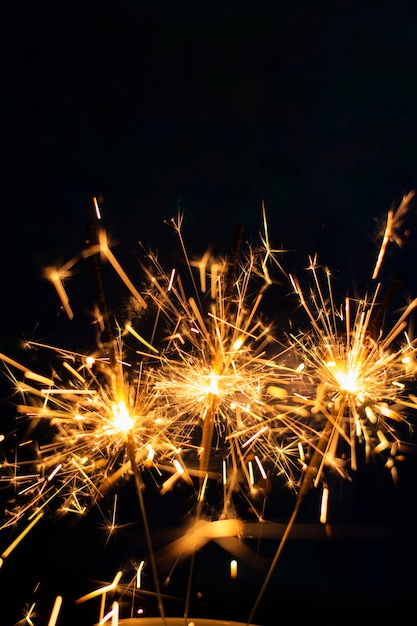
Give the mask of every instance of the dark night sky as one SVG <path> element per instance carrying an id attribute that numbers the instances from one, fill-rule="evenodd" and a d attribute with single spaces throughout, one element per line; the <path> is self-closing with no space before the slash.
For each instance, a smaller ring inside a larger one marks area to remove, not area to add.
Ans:
<path id="1" fill-rule="evenodd" d="M 273 244 L 297 250 L 296 262 L 306 263 L 307 255 L 318 252 L 320 260 L 342 270 L 353 283 L 366 277 L 376 254 L 375 223 L 402 194 L 417 187 L 417 15 L 397 3 L 365 2 L 353 10 L 349 1 L 290 2 L 287 7 L 271 8 L 271 2 L 236 8 L 240 3 L 224 3 L 221 9 L 202 8 L 200 3 L 167 3 L 126 0 L 92 2 L 17 3 L 4 10 L 0 22 L 1 78 L 1 234 L 0 257 L 3 295 L 0 319 L 0 351 L 7 352 L 20 337 L 36 332 L 48 334 L 48 325 L 59 311 L 53 288 L 41 279 L 43 266 L 72 258 L 83 246 L 88 222 L 93 218 L 91 197 L 102 195 L 105 224 L 121 244 L 120 255 L 131 261 L 139 240 L 170 257 L 173 238 L 164 221 L 176 215 L 179 205 L 185 212 L 184 233 L 191 251 L 203 252 L 209 243 L 222 252 L 228 251 L 236 224 L 243 224 L 247 238 L 255 237 L 261 226 L 261 200 L 265 200 Z M 351 550 L 345 572 L 331 551 L 308 543 L 304 560 L 302 546 L 287 567 L 304 571 L 300 588 L 330 587 L 336 600 L 355 593 L 354 576 L 361 576 Z M 369 588 L 359 591 L 366 620 L 372 603 L 362 599 L 384 589 L 384 574 L 392 583 L 394 570 L 403 568 L 410 550 L 416 555 L 416 545 L 370 545 L 363 552 L 370 575 Z M 405 278 L 404 297 L 415 296 L 415 263 L 412 245 L 398 254 L 395 267 Z M 398 505 L 402 520 L 415 513 L 415 506 L 391 495 L 393 499 L 382 506 L 391 521 Z M 92 307 L 87 284 L 77 277 L 72 291 L 81 313 Z M 323 561 L 339 570 L 343 591 L 325 577 Z M 396 581 L 392 604 L 404 601 L 412 586 L 409 579 L 404 591 Z M 376 507 L 383 501 L 377 486 L 373 495 Z M 365 511 L 367 494 L 356 495 Z M 279 582 L 287 591 L 285 577 Z"/>
<path id="2" fill-rule="evenodd" d="M 2 52 L 1 151 L 3 233 L 1 255 L 8 301 L 2 312 L 3 328 L 28 326 L 45 312 L 43 296 L 27 305 L 26 298 L 43 293 L 39 278 L 44 265 L 69 258 L 81 248 L 92 212 L 91 196 L 102 194 L 104 216 L 112 233 L 131 250 L 139 240 L 163 250 L 172 242 L 163 221 L 176 215 L 178 203 L 185 212 L 185 233 L 190 246 L 200 251 L 210 242 L 227 249 L 237 223 L 242 223 L 249 238 L 259 231 L 262 199 L 267 205 L 273 242 L 278 246 L 296 248 L 303 257 L 318 251 L 323 261 L 336 267 L 351 262 L 360 249 L 374 256 L 375 217 L 385 214 L 392 202 L 416 184 L 416 70 L 415 15 L 388 3 L 352 10 L 347 2 L 292 3 L 291 8 L 271 9 L 269 3 L 252 8 L 204 10 L 191 3 L 169 8 L 159 2 L 118 1 L 30 4 L 5 10 L 0 27 Z"/>

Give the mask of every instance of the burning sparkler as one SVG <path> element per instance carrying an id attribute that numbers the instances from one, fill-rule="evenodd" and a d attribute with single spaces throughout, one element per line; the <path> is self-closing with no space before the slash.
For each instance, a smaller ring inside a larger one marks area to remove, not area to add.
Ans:
<path id="1" fill-rule="evenodd" d="M 297 517 L 302 504 L 311 487 L 324 484 L 320 521 L 326 524 L 327 516 L 328 490 L 324 473 L 329 468 L 344 477 L 358 469 L 357 451 L 359 445 L 365 446 L 365 457 L 368 462 L 372 454 L 387 454 L 386 465 L 395 483 L 397 479 L 396 457 L 402 457 L 404 445 L 397 433 L 398 425 L 409 425 L 408 410 L 417 410 L 417 397 L 408 389 L 417 372 L 415 340 L 407 332 L 411 315 L 417 306 L 417 298 L 409 304 L 387 333 L 379 325 L 379 283 L 370 298 L 361 299 L 345 298 L 344 305 L 339 307 L 335 299 L 329 270 L 318 266 L 317 259 L 310 258 L 309 269 L 314 280 L 307 299 L 298 280 L 290 275 L 290 280 L 309 321 L 308 331 L 290 336 L 295 355 L 297 371 L 302 372 L 306 388 L 303 394 L 299 388 L 296 397 L 313 418 L 318 420 L 315 425 L 316 439 L 310 437 L 308 444 L 312 447 L 312 456 L 305 466 L 305 472 L 292 514 L 248 619 L 248 624 L 253 618 Z M 321 281 L 320 269 L 325 277 Z"/>
<path id="2" fill-rule="evenodd" d="M 198 446 L 200 485 L 199 500 L 203 500 L 209 469 L 214 469 L 222 479 L 225 489 L 223 516 L 227 516 L 232 494 L 242 476 L 251 490 L 255 491 L 254 473 L 266 481 L 267 471 L 262 464 L 272 462 L 275 470 L 286 475 L 288 481 L 294 482 L 290 448 L 286 448 L 279 438 L 286 425 L 285 412 L 278 414 L 276 396 L 286 397 L 285 386 L 298 375 L 279 364 L 281 349 L 274 336 L 274 330 L 258 313 L 264 292 L 270 281 L 268 274 L 261 273 L 261 287 L 254 288 L 254 282 L 259 281 L 264 259 L 255 257 L 250 249 L 247 259 L 242 263 L 234 260 L 217 264 L 215 279 L 214 298 L 186 297 L 180 277 L 168 277 L 163 271 L 156 258 L 151 256 L 154 272 L 147 270 L 151 284 L 157 286 L 149 295 L 168 322 L 166 345 L 156 379 L 156 388 L 168 398 L 175 398 L 175 403 L 170 403 L 176 416 L 175 421 L 183 433 L 201 428 L 201 442 Z"/>
<path id="3" fill-rule="evenodd" d="M 322 483 L 324 496 L 321 517 L 325 523 L 327 497 L 326 472 L 334 471 L 343 478 L 358 469 L 357 446 L 364 446 L 366 458 L 384 452 L 388 469 L 396 481 L 396 459 L 404 449 L 398 430 L 408 423 L 408 412 L 417 408 L 417 398 L 408 389 L 416 371 L 415 344 L 408 327 L 417 299 L 411 302 L 387 333 L 376 318 L 381 302 L 381 285 L 377 285 L 370 298 L 346 298 L 340 307 L 334 293 L 329 270 L 324 269 L 323 280 L 316 259 L 309 260 L 312 283 L 308 298 L 296 277 L 286 274 L 270 242 L 265 207 L 260 247 L 242 246 L 242 230 L 238 228 L 230 256 L 219 260 L 207 252 L 200 261 L 189 260 L 182 234 L 182 215 L 171 221 L 183 253 L 185 275 L 177 268 L 167 271 L 154 253 L 148 252 L 141 263 L 143 279 L 139 290 L 115 257 L 102 227 L 89 229 L 86 249 L 60 269 L 50 267 L 46 272 L 70 321 L 75 316 L 65 284 L 76 262 L 90 259 L 95 283 L 100 340 L 92 353 L 79 353 L 29 340 L 27 347 L 51 354 L 49 371 L 38 373 L 4 354 L 0 358 L 20 400 L 17 406 L 19 425 L 28 427 L 1 465 L 1 482 L 13 491 L 1 529 L 23 527 L 2 554 L 4 561 L 47 513 L 83 516 L 132 476 L 141 511 L 161 621 L 166 624 L 158 567 L 190 557 L 212 540 L 242 560 L 258 557 L 243 543 L 245 524 L 238 505 L 242 504 L 262 523 L 270 482 L 279 481 L 297 495 L 295 507 L 247 623 L 252 621 L 307 492 Z M 151 474 L 161 496 L 182 482 L 189 488 L 195 508 L 187 511 L 189 521 L 182 536 L 155 554 L 143 498 L 144 474 Z M 285 337 L 262 312 L 264 294 L 274 286 L 273 267 L 288 280 L 307 319 L 308 327 Z M 130 306 L 111 318 L 106 306 L 98 259 L 108 262 L 130 294 Z M 106 594 L 120 587 L 121 572 L 112 583 L 82 597 L 80 603 L 101 596 L 100 623 L 119 621 L 119 607 L 116 603 L 105 613 Z M 385 253 L 385 237 L 373 277 L 377 275 Z M 192 565 L 183 616 L 188 617 Z M 112 512 L 112 529 L 117 527 L 117 504 Z M 58 600 L 51 618 L 56 622 L 61 604 Z M 152 327 L 144 328 L 144 310 Z"/>
<path id="4" fill-rule="evenodd" d="M 345 297 L 344 306 L 338 307 L 333 292 L 330 272 L 324 268 L 324 287 L 320 280 L 319 269 L 315 259 L 311 259 L 310 269 L 315 287 L 311 292 L 310 305 L 297 280 L 292 279 L 294 288 L 311 323 L 308 332 L 292 336 L 293 346 L 302 367 L 306 381 L 315 390 L 313 398 L 306 399 L 313 414 L 319 414 L 332 423 L 331 432 L 322 463 L 333 465 L 337 469 L 338 450 L 347 443 L 351 470 L 357 470 L 355 445 L 359 439 L 365 443 L 367 455 L 387 449 L 392 462 L 402 446 L 395 431 L 397 423 L 407 423 L 407 409 L 417 409 L 416 398 L 408 389 L 416 374 L 415 339 L 409 336 L 410 318 L 417 305 L 417 298 L 410 302 L 388 332 L 378 325 L 378 312 L 383 303 L 380 295 L 381 285 L 377 285 L 372 295 L 363 299 Z M 390 464 L 391 473 L 395 479 L 395 466 Z"/>

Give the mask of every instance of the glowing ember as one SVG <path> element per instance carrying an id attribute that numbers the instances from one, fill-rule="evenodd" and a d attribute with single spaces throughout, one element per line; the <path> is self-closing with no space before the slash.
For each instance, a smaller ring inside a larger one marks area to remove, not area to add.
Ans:
<path id="1" fill-rule="evenodd" d="M 127 590 L 133 598 L 149 579 L 147 568 L 151 569 L 161 622 L 166 623 L 158 569 L 162 563 L 173 568 L 184 558 L 191 558 L 209 542 L 215 542 L 238 558 L 255 561 L 258 556 L 243 541 L 242 505 L 260 522 L 264 522 L 265 504 L 272 482 L 296 494 L 294 510 L 248 621 L 250 623 L 305 495 L 311 487 L 322 486 L 320 521 L 327 524 L 331 496 L 326 479 L 330 471 L 344 478 L 358 469 L 357 447 L 364 447 L 366 461 L 377 454 L 395 481 L 397 477 L 396 460 L 403 457 L 402 427 L 409 424 L 409 413 L 417 408 L 417 398 L 408 390 L 416 372 L 415 340 L 411 336 L 410 319 L 417 305 L 413 299 L 386 332 L 380 319 L 382 285 L 374 285 L 371 297 L 336 299 L 329 269 L 319 267 L 316 257 L 310 259 L 309 270 L 312 284 L 304 291 L 298 278 L 285 272 L 270 241 L 265 206 L 260 247 L 243 246 L 239 230 L 230 258 L 218 259 L 208 250 L 200 260 L 189 261 L 181 232 L 182 216 L 171 222 L 184 254 L 185 275 L 177 268 L 165 269 L 154 252 L 147 253 L 141 264 L 140 287 L 136 286 L 118 261 L 102 228 L 93 233 L 83 253 L 60 268 L 49 268 L 45 271 L 69 320 L 74 317 L 66 283 L 76 262 L 88 258 L 94 265 L 99 301 L 96 320 L 100 335 L 95 350 L 84 354 L 27 340 L 27 349 L 49 352 L 51 368 L 38 372 L 1 353 L 0 358 L 18 397 L 19 428 L 14 447 L 7 432 L 0 439 L 5 450 L 0 479 L 13 493 L 1 529 L 18 527 L 18 532 L 1 554 L 1 565 L 47 513 L 80 517 L 99 505 L 110 491 L 116 492 L 111 513 L 103 525 L 109 537 L 119 528 L 117 488 L 129 479 L 134 480 L 149 555 L 135 566 L 131 583 L 122 584 L 124 572 L 120 570 L 112 581 L 79 598 L 78 604 L 100 597 L 100 623 L 118 624 L 125 605 L 112 597 Z M 187 488 L 187 522 L 180 537 L 154 553 L 143 497 L 145 474 L 161 496 L 180 485 Z M 294 292 L 308 324 L 292 320 L 290 333 L 277 327 L 261 310 L 265 294 L 275 286 L 274 268 Z M 129 304 L 115 316 L 106 309 L 97 266 L 99 258 L 108 262 L 129 293 Z M 396 214 L 390 212 L 373 278 L 378 275 L 387 247 L 412 196 L 407 196 Z M 50 626 L 57 623 L 63 599 L 58 595 L 50 617 Z M 237 578 L 238 560 L 230 560 L 230 578 Z M 93 199 L 97 218 L 102 218 L 97 199 Z M 31 625 L 34 612 L 31 608 L 24 619 Z M 185 600 L 187 614 L 190 585 Z"/>

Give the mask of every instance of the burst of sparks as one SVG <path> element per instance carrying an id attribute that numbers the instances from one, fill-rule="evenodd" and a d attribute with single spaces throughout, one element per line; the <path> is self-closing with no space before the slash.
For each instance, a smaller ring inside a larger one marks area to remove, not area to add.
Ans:
<path id="1" fill-rule="evenodd" d="M 18 412 L 27 416 L 38 427 L 44 422 L 49 425 L 48 440 L 38 443 L 36 457 L 33 462 L 39 468 L 31 480 L 27 475 L 24 481 L 30 485 L 24 488 L 32 510 L 40 510 L 56 501 L 61 512 L 83 513 L 103 496 L 113 485 L 130 471 L 130 462 L 127 451 L 127 438 L 132 437 L 137 465 L 150 466 L 150 459 L 157 455 L 167 463 L 180 455 L 179 442 L 170 438 L 171 417 L 164 405 L 165 401 L 154 385 L 152 369 L 136 371 L 130 382 L 125 374 L 122 362 L 118 360 L 119 376 L 116 375 L 108 360 L 89 360 L 82 358 L 78 364 L 77 355 L 71 354 L 71 360 L 63 360 L 64 369 L 71 375 L 67 385 L 62 385 L 62 379 L 51 380 L 48 386 L 33 386 L 16 382 L 17 390 L 32 401 L 17 405 Z M 22 505 L 8 521 L 9 525 L 26 512 L 26 507 Z"/>
<path id="2" fill-rule="evenodd" d="M 282 474 L 291 485 L 296 482 L 295 473 L 300 471 L 300 465 L 292 461 L 291 456 L 299 452 L 296 445 L 290 446 L 282 435 L 290 430 L 291 420 L 286 418 L 289 408 L 277 402 L 277 397 L 286 398 L 285 386 L 299 375 L 295 371 L 286 369 L 279 363 L 281 352 L 270 324 L 263 320 L 259 311 L 265 289 L 271 282 L 265 268 L 272 251 L 257 255 L 249 248 L 246 258 L 235 262 L 224 260 L 221 266 L 216 261 L 215 288 L 211 290 L 211 297 L 203 298 L 197 288 L 192 296 L 187 295 L 180 275 L 166 273 L 154 255 L 149 255 L 153 269 L 144 268 L 149 278 L 149 298 L 163 314 L 166 330 L 166 344 L 155 379 L 156 389 L 166 397 L 175 415 L 175 422 L 182 433 L 188 433 L 191 440 L 195 440 L 200 478 L 200 493 L 206 486 L 206 477 L 211 470 L 224 477 L 225 491 L 223 515 L 230 505 L 232 493 L 242 479 L 249 485 L 249 491 L 256 491 L 253 470 L 264 480 L 270 471 Z M 201 439 L 196 439 L 195 433 L 201 429 Z M 294 440 L 298 434 L 291 431 Z M 226 461 L 226 469 L 220 464 Z"/>
<path id="3" fill-rule="evenodd" d="M 381 244 L 372 277 L 374 280 L 378 277 L 387 249 L 390 242 L 395 242 L 399 247 L 403 246 L 404 233 L 402 228 L 405 216 L 409 210 L 411 202 L 416 192 L 412 191 L 403 196 L 400 204 L 397 209 L 391 208 L 387 214 L 386 225 L 384 230 Z"/>
<path id="4" fill-rule="evenodd" d="M 187 297 L 179 273 L 165 273 L 154 255 L 149 255 L 151 270 L 144 268 L 150 285 L 140 296 L 110 251 L 101 229 L 98 244 L 93 240 L 80 257 L 89 258 L 100 252 L 112 263 L 140 309 L 153 305 L 159 322 L 163 321 L 168 337 L 160 350 L 135 329 L 131 321 L 125 322 L 123 334 L 115 321 L 117 336 L 107 344 L 108 354 L 81 354 L 35 342 L 26 341 L 26 347 L 48 350 L 55 361 L 51 375 L 39 374 L 5 355 L 0 356 L 22 401 L 17 406 L 18 414 L 29 419 L 31 425 L 27 446 L 35 451 L 35 458 L 17 464 L 9 482 L 19 486 L 15 506 L 10 507 L 4 527 L 13 525 L 26 518 L 27 527 L 3 554 L 4 559 L 47 510 L 82 516 L 134 469 L 129 449 L 134 449 L 134 465 L 145 470 L 157 466 L 171 474 L 160 486 L 163 494 L 180 479 L 192 484 L 192 476 L 199 478 L 198 503 L 204 502 L 207 482 L 211 477 L 223 475 L 224 514 L 233 516 L 232 495 L 244 477 L 253 495 L 257 493 L 256 482 L 266 482 L 270 468 L 282 474 L 290 485 L 295 485 L 294 472 L 301 467 L 294 459 L 298 446 L 281 438 L 281 431 L 288 431 L 287 409 L 278 413 L 277 397 L 284 398 L 287 372 L 278 365 L 276 344 L 270 327 L 262 321 L 259 310 L 265 286 L 271 282 L 265 266 L 273 251 L 255 256 L 250 248 L 247 260 L 241 264 L 238 258 L 218 264 L 208 303 L 204 302 L 194 280 L 189 259 L 185 256 L 195 295 Z M 69 298 L 61 282 L 75 263 L 73 259 L 59 271 L 46 271 L 65 309 L 70 310 Z M 148 351 L 137 350 L 139 356 L 131 362 L 125 359 L 123 341 L 129 337 L 136 338 Z M 174 224 L 184 250 L 179 219 Z M 16 371 L 23 373 L 23 381 L 17 380 Z M 200 462 L 194 467 L 192 459 L 197 457 Z M 261 285 L 251 283 L 263 278 Z M 118 525 L 113 517 L 112 529 Z M 101 310 L 104 321 L 107 312 Z"/>

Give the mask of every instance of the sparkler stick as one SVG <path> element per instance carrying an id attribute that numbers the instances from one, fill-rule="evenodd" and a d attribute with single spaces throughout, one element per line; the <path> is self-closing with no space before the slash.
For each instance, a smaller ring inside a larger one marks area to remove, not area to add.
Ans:
<path id="1" fill-rule="evenodd" d="M 383 301 L 379 306 L 377 310 L 372 319 L 369 330 L 371 336 L 376 340 L 377 340 L 380 334 L 383 322 L 384 317 L 387 312 L 390 303 L 395 293 L 401 285 L 403 283 L 399 277 L 395 277 L 391 283 L 388 289 Z"/>
<path id="2" fill-rule="evenodd" d="M 255 616 L 257 610 L 271 579 L 283 550 L 286 544 L 303 502 L 314 482 L 316 478 L 325 453 L 333 427 L 333 422 L 329 419 L 326 423 L 315 451 L 305 473 L 295 504 L 292 514 L 286 526 L 283 534 L 257 597 L 247 620 L 246 626 L 250 626 Z"/>

